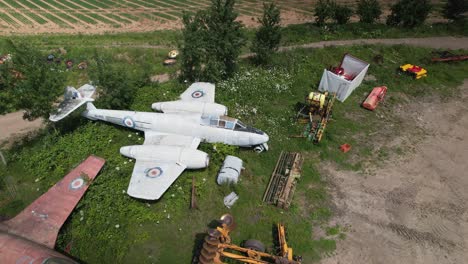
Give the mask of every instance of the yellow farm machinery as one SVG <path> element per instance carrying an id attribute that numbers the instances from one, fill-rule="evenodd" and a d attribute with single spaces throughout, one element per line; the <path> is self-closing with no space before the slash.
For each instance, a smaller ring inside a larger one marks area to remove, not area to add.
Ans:
<path id="1" fill-rule="evenodd" d="M 242 263 L 263 264 L 301 264 L 301 257 L 297 257 L 293 256 L 293 250 L 288 245 L 286 241 L 286 232 L 283 224 L 277 224 L 278 240 L 278 248 L 276 254 L 267 253 L 264 246 L 260 241 L 251 239 L 245 241 L 241 247 L 232 243 L 229 233 L 235 228 L 234 218 L 229 214 L 225 214 L 220 219 L 220 225 L 215 229 L 209 229 L 208 234 L 205 238 L 200 254 L 199 259 L 199 264 L 225 264 L 224 260 L 236 260 Z"/>
<path id="2" fill-rule="evenodd" d="M 302 106 L 297 114 L 297 119 L 300 124 L 305 124 L 305 128 L 302 134 L 294 137 L 304 137 L 314 142 L 315 143 L 319 143 L 321 140 L 328 122 L 331 116 L 331 113 L 336 96 L 336 94 L 327 92 L 323 93 L 317 92 L 312 92 L 305 98 L 305 102 Z"/>

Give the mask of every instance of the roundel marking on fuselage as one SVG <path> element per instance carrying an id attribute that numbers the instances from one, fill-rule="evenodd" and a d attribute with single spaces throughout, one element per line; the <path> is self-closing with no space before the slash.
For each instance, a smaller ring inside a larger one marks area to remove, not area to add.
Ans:
<path id="1" fill-rule="evenodd" d="M 199 98 L 203 96 L 204 96 L 204 92 L 201 90 L 196 90 L 198 91 L 194 91 L 191 96 L 193 97 L 191 98 Z"/>
<path id="2" fill-rule="evenodd" d="M 128 116 L 123 118 L 123 122 L 124 126 L 131 128 L 135 128 L 135 123 L 131 117 Z"/>
<path id="3" fill-rule="evenodd" d="M 163 170 L 159 167 L 152 167 L 154 168 L 149 168 L 145 170 L 146 176 L 150 178 L 155 178 L 159 177 L 163 175 Z"/>
<path id="4" fill-rule="evenodd" d="M 75 178 L 69 185 L 69 189 L 72 190 L 77 190 L 83 187 L 84 183 L 85 183 L 83 177 L 82 179 L 80 175 L 79 177 Z"/>

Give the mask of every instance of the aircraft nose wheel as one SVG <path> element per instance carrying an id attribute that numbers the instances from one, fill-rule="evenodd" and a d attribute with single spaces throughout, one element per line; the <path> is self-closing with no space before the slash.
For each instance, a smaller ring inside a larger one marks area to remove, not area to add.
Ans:
<path id="1" fill-rule="evenodd" d="M 268 150 L 268 146 L 265 142 L 264 144 L 258 145 L 254 147 L 254 151 L 257 153 L 260 153 Z"/>

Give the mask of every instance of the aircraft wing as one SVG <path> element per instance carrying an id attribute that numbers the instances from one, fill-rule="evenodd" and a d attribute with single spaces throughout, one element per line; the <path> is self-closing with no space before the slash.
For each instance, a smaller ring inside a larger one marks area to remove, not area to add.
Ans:
<path id="1" fill-rule="evenodd" d="M 178 163 L 172 163 L 162 162 L 155 160 L 148 161 L 146 160 L 136 160 L 135 165 L 127 192 L 131 196 L 137 198 L 148 200 L 155 200 L 160 198 L 185 169 L 186 165 Z"/>
<path id="2" fill-rule="evenodd" d="M 187 165 L 176 162 L 164 162 L 152 159 L 153 160 L 136 160 L 127 193 L 131 196 L 137 198 L 149 200 L 156 200 L 160 198 L 185 169 Z M 144 145 L 162 145 L 192 148 L 196 149 L 200 143 L 200 139 L 198 138 L 173 134 L 167 134 L 150 131 L 146 131 Z"/>
<path id="3" fill-rule="evenodd" d="M 106 161 L 94 156 L 90 156 L 83 162 L 52 187 L 44 194 L 37 199 L 14 218 L 2 223 L 8 227 L 9 232 L 46 246 L 50 248 L 54 248 L 58 233 L 61 227 L 86 191 L 89 185 L 97 175 Z"/>
<path id="4" fill-rule="evenodd" d="M 214 103 L 215 99 L 215 85 L 210 83 L 202 82 L 196 82 L 198 83 L 194 83 L 188 87 L 184 93 L 182 93 L 180 97 L 182 101 L 194 101 L 210 103 Z"/>

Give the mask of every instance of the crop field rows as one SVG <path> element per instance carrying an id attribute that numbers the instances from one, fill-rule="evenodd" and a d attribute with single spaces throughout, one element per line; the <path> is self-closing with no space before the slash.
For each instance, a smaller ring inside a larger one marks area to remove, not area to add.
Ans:
<path id="1" fill-rule="evenodd" d="M 139 0 L 122 0 L 116 1 L 104 0 L 0 0 L 0 31 L 8 33 L 35 33 L 100 33 L 112 31 L 147 31 L 151 30 L 181 28 L 181 16 L 184 12 L 193 12 L 205 8 L 210 4 L 210 0 L 151 0 L 147 1 Z M 240 18 L 248 24 L 256 23 L 254 17 L 260 16 L 262 12 L 262 1 L 252 0 L 237 1 L 236 8 L 240 14 Z M 306 1 L 294 0 L 281 3 L 281 9 L 289 16 L 312 16 L 313 0 Z"/>
<path id="2" fill-rule="evenodd" d="M 0 0 L 0 32 L 6 34 L 74 33 L 82 33 L 133 32 L 149 31 L 165 29 L 176 29 L 181 27 L 181 17 L 184 11 L 191 13 L 209 6 L 211 0 L 75 0 Z M 283 24 L 292 24 L 313 21 L 314 5 L 318 0 L 290 0 L 288 1 L 278 1 L 282 14 Z M 257 26 L 256 18 L 262 14 L 262 7 L 263 1 L 257 0 L 237 0 L 236 8 L 240 15 L 239 19 L 248 26 Z M 351 6 L 356 6 L 356 0 L 336 0 L 339 2 Z M 387 10 L 392 1 L 386 0 L 381 0 L 382 7 Z"/>

